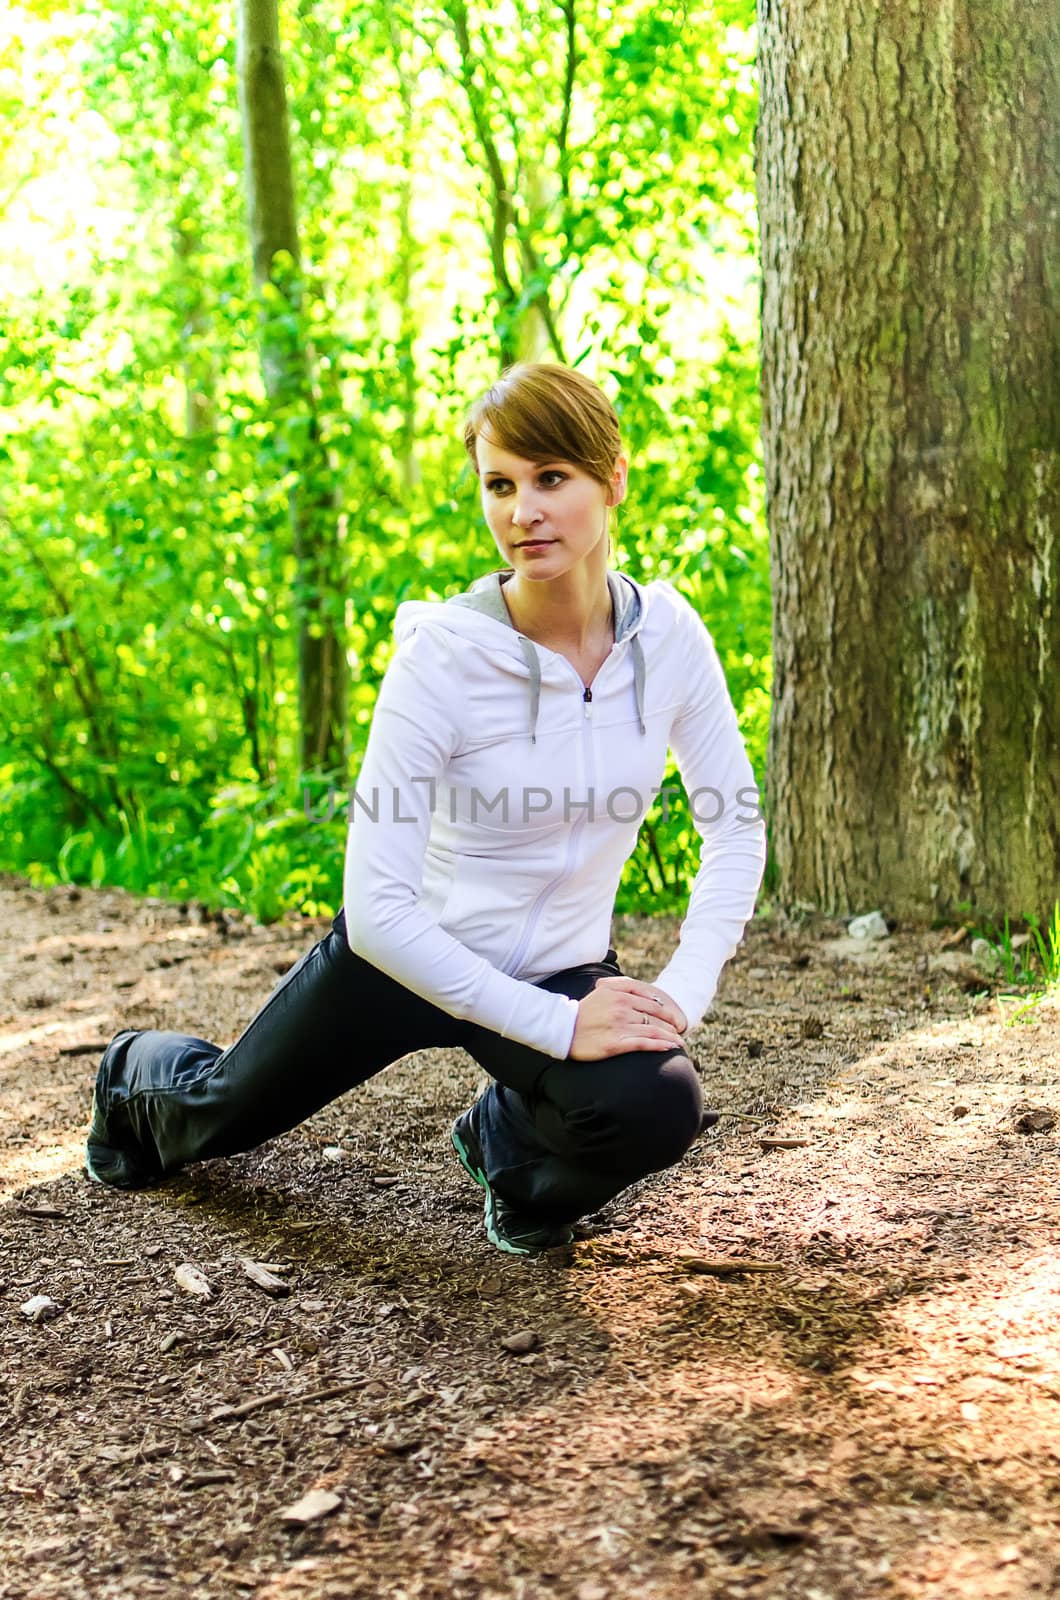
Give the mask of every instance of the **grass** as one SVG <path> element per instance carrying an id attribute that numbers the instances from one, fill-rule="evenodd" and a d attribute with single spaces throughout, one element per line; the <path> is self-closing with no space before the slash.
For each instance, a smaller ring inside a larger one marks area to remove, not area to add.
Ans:
<path id="1" fill-rule="evenodd" d="M 996 996 L 1004 1020 L 1007 1025 L 1027 1020 L 1043 1000 L 1060 989 L 1060 900 L 1044 924 L 1035 916 L 1022 917 L 1024 932 L 1015 934 L 1007 915 L 1001 928 L 989 924 L 976 931 L 976 936 L 986 940 L 994 952 L 998 971 L 1011 991 Z"/>

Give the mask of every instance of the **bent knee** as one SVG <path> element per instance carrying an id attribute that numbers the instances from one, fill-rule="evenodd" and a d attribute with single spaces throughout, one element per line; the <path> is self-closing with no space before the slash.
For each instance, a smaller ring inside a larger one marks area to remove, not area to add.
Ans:
<path id="1" fill-rule="evenodd" d="M 655 1065 L 643 1064 L 642 1070 L 631 1081 L 631 1089 L 615 1109 L 625 1143 L 637 1166 L 646 1172 L 661 1171 L 679 1161 L 699 1135 L 702 1122 L 703 1100 L 698 1077 L 690 1060 L 682 1054 L 661 1057 Z"/>

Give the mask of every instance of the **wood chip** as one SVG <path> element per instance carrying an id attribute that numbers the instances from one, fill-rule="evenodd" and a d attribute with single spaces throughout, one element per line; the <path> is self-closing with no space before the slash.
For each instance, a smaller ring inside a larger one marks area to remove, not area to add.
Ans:
<path id="1" fill-rule="evenodd" d="M 183 1490 L 193 1490 L 213 1485 L 233 1482 L 236 1476 L 233 1472 L 220 1469 L 195 1472 L 181 1479 L 180 1486 Z"/>
<path id="2" fill-rule="evenodd" d="M 311 1490 L 297 1501 L 277 1513 L 281 1519 L 300 1525 L 304 1525 L 320 1519 L 333 1513 L 342 1505 L 341 1497 L 333 1492 L 320 1490 Z"/>
<path id="3" fill-rule="evenodd" d="M 23 1214 L 32 1218 L 44 1220 L 51 1220 L 64 1218 L 69 1214 L 46 1202 L 34 1203 L 25 1203 L 17 1200 L 16 1204 L 19 1211 Z"/>
<path id="4" fill-rule="evenodd" d="M 75 1041 L 59 1047 L 58 1055 L 68 1057 L 89 1054 L 101 1053 L 107 1048 L 109 1041 L 100 1039 Z"/>
<path id="5" fill-rule="evenodd" d="M 258 1288 L 273 1297 L 281 1297 L 290 1294 L 290 1285 L 261 1264 L 242 1256 L 239 1263 L 248 1279 Z"/>
<path id="6" fill-rule="evenodd" d="M 376 1449 L 381 1452 L 396 1455 L 405 1455 L 418 1448 L 422 1441 L 417 1436 L 403 1434 L 396 1432 L 389 1432 L 376 1439 Z"/>
<path id="7" fill-rule="evenodd" d="M 766 1273 L 781 1272 L 785 1270 L 784 1264 L 749 1258 L 710 1258 L 690 1255 L 677 1257 L 677 1265 L 685 1271 L 715 1275 L 726 1275 L 742 1273 Z"/>
<path id="8" fill-rule="evenodd" d="M 215 1296 L 215 1291 L 199 1268 L 189 1263 L 183 1263 L 174 1269 L 174 1279 L 178 1287 L 185 1293 L 206 1301 L 212 1300 Z"/>
<path id="9" fill-rule="evenodd" d="M 796 1137 L 777 1137 L 761 1136 L 758 1141 L 762 1149 L 791 1149 L 807 1147 L 812 1143 L 811 1139 Z"/>

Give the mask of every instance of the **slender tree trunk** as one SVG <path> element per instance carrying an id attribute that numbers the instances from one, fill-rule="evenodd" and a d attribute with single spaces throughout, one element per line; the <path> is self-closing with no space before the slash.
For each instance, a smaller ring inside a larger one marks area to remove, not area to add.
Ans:
<path id="1" fill-rule="evenodd" d="M 400 321 L 398 356 L 401 387 L 402 425 L 399 457 L 402 486 L 406 496 L 411 495 L 421 479 L 416 452 L 417 424 L 417 386 L 414 343 L 418 324 L 413 298 L 413 288 L 418 252 L 412 226 L 416 121 L 415 117 L 414 76 L 406 67 L 401 31 L 393 7 L 387 6 L 386 11 L 394 69 L 397 77 L 402 112 L 400 150 L 401 174 L 398 202 L 399 245 L 398 272 L 398 294 Z"/>
<path id="2" fill-rule="evenodd" d="M 296 209 L 276 0 L 239 0 L 238 72 L 247 186 L 249 227 L 255 282 L 268 296 L 261 337 L 263 378 L 298 479 L 291 495 L 291 519 L 297 570 L 298 671 L 302 766 L 345 773 L 347 683 L 339 536 L 331 469 L 320 437 L 314 406 L 311 356 L 300 330 L 301 287 Z"/>
<path id="3" fill-rule="evenodd" d="M 477 149 L 468 148 L 469 161 L 481 166 L 490 210 L 487 232 L 496 304 L 496 325 L 501 369 L 519 360 L 538 360 L 549 348 L 557 361 L 565 360 L 546 284 L 527 294 L 531 281 L 542 274 L 542 265 L 533 243 L 534 226 L 540 219 L 535 210 L 551 187 L 559 197 L 563 185 L 538 168 L 528 173 L 526 185 L 530 198 L 529 214 L 519 215 L 514 196 L 519 189 L 520 155 L 509 172 L 493 130 L 493 108 L 498 96 L 486 63 L 473 46 L 467 0 L 447 0 L 446 9 L 453 27 L 461 62 L 461 79 Z M 568 79 L 562 120 L 561 163 L 566 161 L 567 120 L 574 79 L 575 61 L 571 31 Z M 518 130 L 510 123 L 513 139 L 518 144 Z M 570 23 L 573 30 L 573 11 L 570 7 Z"/>
<path id="4" fill-rule="evenodd" d="M 182 367 L 185 395 L 185 436 L 190 439 L 207 438 L 213 434 L 215 426 L 215 397 L 217 374 L 209 333 L 209 322 L 198 259 L 202 244 L 188 218 L 178 218 L 175 233 L 175 252 L 178 265 L 177 282 L 184 301 L 184 319 L 181 327 Z"/>
<path id="5" fill-rule="evenodd" d="M 913 917 L 969 906 L 992 916 L 1043 912 L 1060 891 L 1060 4 L 996 0 L 760 0 L 759 205 L 762 231 L 764 437 L 774 580 L 775 686 L 768 787 L 773 853 L 783 898 L 842 912 L 876 907 Z"/>

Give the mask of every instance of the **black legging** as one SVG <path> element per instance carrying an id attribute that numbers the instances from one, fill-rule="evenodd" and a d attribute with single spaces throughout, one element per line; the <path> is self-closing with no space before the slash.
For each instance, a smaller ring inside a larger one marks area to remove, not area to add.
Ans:
<path id="1" fill-rule="evenodd" d="M 425 1048 L 462 1046 L 494 1079 L 475 1113 L 488 1177 L 501 1196 L 520 1209 L 557 1223 L 572 1221 L 596 1209 L 640 1177 L 679 1161 L 704 1125 L 699 1079 L 683 1050 L 630 1053 L 590 1062 L 557 1059 L 440 1010 L 349 951 L 341 911 L 330 932 L 289 971 L 236 1042 L 226 1049 L 197 1038 L 170 1032 L 120 1032 L 107 1048 L 97 1077 L 95 1118 L 89 1141 L 92 1167 L 102 1180 L 129 1188 L 149 1183 L 190 1161 L 245 1151 L 292 1128 L 329 1102 L 410 1052 Z M 620 973 L 613 950 L 603 960 L 563 971 L 539 982 L 541 988 L 580 1000 L 601 977 Z"/>

